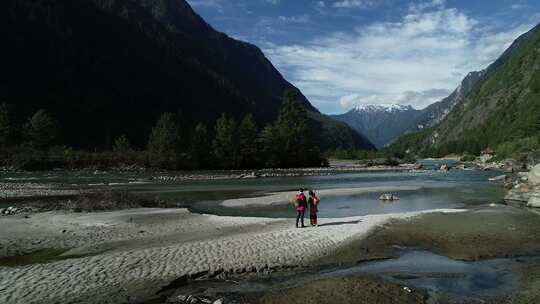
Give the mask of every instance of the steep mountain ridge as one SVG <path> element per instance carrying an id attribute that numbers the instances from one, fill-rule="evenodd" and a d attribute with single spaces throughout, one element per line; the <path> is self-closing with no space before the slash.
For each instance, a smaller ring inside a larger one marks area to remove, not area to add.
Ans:
<path id="1" fill-rule="evenodd" d="M 247 113 L 254 113 L 260 126 L 275 118 L 281 105 L 284 91 L 295 88 L 284 79 L 256 46 L 236 40 L 216 31 L 194 12 L 185 0 L 84 0 L 75 2 L 64 0 L 7 0 L 1 4 L 0 24 L 5 44 L 0 50 L 0 64 L 3 68 L 0 77 L 0 100 L 14 105 L 16 120 L 21 122 L 40 107 L 52 112 L 62 128 L 65 143 L 80 148 L 109 147 L 112 139 L 124 133 L 137 145 L 143 146 L 150 129 L 162 112 L 179 112 L 185 130 L 199 121 L 211 124 L 223 111 L 239 118 Z M 332 121 L 321 115 L 302 94 L 302 103 L 310 113 L 314 127 L 323 135 L 319 140 L 322 149 L 332 148 L 335 143 L 346 147 L 373 148 L 366 139 L 343 124 Z"/>
<path id="2" fill-rule="evenodd" d="M 193 51 L 199 61 L 210 67 L 225 77 L 234 81 L 235 85 L 241 89 L 243 93 L 253 96 L 260 96 L 262 91 L 272 100 L 257 100 L 258 103 L 264 103 L 257 109 L 261 115 L 269 110 L 262 107 L 268 104 L 273 111 L 272 103 L 277 99 L 281 100 L 284 91 L 294 87 L 285 80 L 279 72 L 264 55 L 260 49 L 254 45 L 231 38 L 225 34 L 215 30 L 198 15 L 192 9 L 184 0 L 136 0 L 140 5 L 151 11 L 154 18 L 172 32 L 185 34 L 193 44 L 200 46 Z M 305 96 L 301 95 L 304 106 L 311 112 L 320 112 L 311 105 Z M 235 66 L 235 69 L 230 69 L 231 65 Z"/>
<path id="3" fill-rule="evenodd" d="M 466 96 L 472 89 L 476 83 L 482 79 L 486 72 L 485 70 L 483 71 L 477 71 L 471 72 L 465 77 L 457 88 L 447 97 L 438 102 L 434 103 L 423 109 L 413 125 L 404 133 L 416 132 L 423 129 L 432 127 L 441 122 L 448 115 L 455 105 L 463 101 Z"/>

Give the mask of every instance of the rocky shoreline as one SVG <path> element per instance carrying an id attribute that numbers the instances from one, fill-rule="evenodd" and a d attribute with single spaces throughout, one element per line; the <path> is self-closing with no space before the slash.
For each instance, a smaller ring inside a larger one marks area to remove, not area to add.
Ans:
<path id="1" fill-rule="evenodd" d="M 505 187 L 509 190 L 504 200 L 510 203 L 515 203 L 525 206 L 535 208 L 540 208 L 540 165 L 533 166 L 529 172 L 519 172 L 512 177 L 507 178 L 505 182 Z"/>
<path id="2" fill-rule="evenodd" d="M 0 199 L 30 197 L 64 196 L 77 195 L 83 193 L 84 191 L 80 189 L 63 189 L 55 185 L 39 183 L 10 183 L 0 182 Z"/>
<path id="3" fill-rule="evenodd" d="M 234 171 L 225 171 L 205 173 L 187 173 L 159 175 L 153 177 L 153 180 L 166 183 L 186 181 L 211 180 L 242 179 L 270 178 L 279 177 L 297 177 L 320 176 L 329 176 L 341 173 L 366 171 L 364 172 L 387 171 L 406 171 L 415 169 L 415 164 L 406 164 L 395 166 L 368 166 L 364 165 L 344 166 L 334 166 L 323 168 L 304 168 L 282 169 L 269 169 Z"/>

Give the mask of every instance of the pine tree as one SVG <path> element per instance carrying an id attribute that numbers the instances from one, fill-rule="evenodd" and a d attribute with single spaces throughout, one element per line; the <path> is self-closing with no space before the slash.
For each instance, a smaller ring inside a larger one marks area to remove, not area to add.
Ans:
<path id="1" fill-rule="evenodd" d="M 193 166 L 196 168 L 203 169 L 210 168 L 211 164 L 210 152 L 212 147 L 211 148 L 211 144 L 210 135 L 207 128 L 205 124 L 199 123 L 195 128 L 191 140 L 191 147 L 190 154 L 193 161 Z"/>
<path id="2" fill-rule="evenodd" d="M 176 115 L 169 113 L 163 113 L 155 126 L 152 130 L 148 142 L 147 149 L 150 155 L 152 164 L 155 166 L 162 167 L 168 166 L 177 161 L 178 157 L 180 142 L 180 131 L 178 121 Z"/>
<path id="3" fill-rule="evenodd" d="M 12 135 L 13 130 L 12 128 L 12 124 L 7 104 L 3 103 L 1 104 L 0 105 L 0 146 L 6 146 L 10 143 Z"/>
<path id="4" fill-rule="evenodd" d="M 284 154 L 282 152 L 283 146 L 281 145 L 277 130 L 274 124 L 269 124 L 263 129 L 259 135 L 258 140 L 262 162 L 261 164 L 269 168 L 276 168 L 281 165 L 281 161 L 280 157 Z"/>
<path id="5" fill-rule="evenodd" d="M 131 145 L 129 140 L 126 135 L 122 135 L 116 139 L 113 146 L 113 151 L 119 153 L 124 153 L 132 151 Z"/>
<path id="6" fill-rule="evenodd" d="M 286 167 L 301 167 L 314 165 L 318 165 L 320 158 L 318 149 L 314 144 L 313 135 L 310 128 L 307 111 L 300 101 L 300 92 L 296 89 L 288 90 L 285 94 L 283 105 L 275 124 L 277 131 L 279 140 L 282 147 L 280 158 L 282 165 Z"/>
<path id="7" fill-rule="evenodd" d="M 238 160 L 237 158 L 238 167 L 243 168 L 253 168 L 257 166 L 257 138 L 258 136 L 256 123 L 253 114 L 247 114 L 243 119 L 240 124 L 238 128 Z"/>
<path id="8" fill-rule="evenodd" d="M 235 166 L 236 158 L 236 138 L 235 134 L 236 122 L 233 116 L 229 118 L 224 112 L 216 122 L 215 131 L 215 138 L 213 142 L 213 152 L 217 165 L 222 168 L 232 168 Z"/>
<path id="9" fill-rule="evenodd" d="M 45 110 L 41 109 L 34 114 L 27 122 L 24 126 L 24 133 L 27 140 L 33 147 L 39 149 L 44 150 L 50 148 L 56 141 L 58 137 L 58 129 L 55 121 Z"/>

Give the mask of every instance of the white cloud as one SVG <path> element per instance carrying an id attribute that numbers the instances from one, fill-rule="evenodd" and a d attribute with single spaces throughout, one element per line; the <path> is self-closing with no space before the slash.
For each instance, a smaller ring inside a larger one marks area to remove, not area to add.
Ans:
<path id="1" fill-rule="evenodd" d="M 326 3 L 323 1 L 316 1 L 315 3 L 314 1 L 313 7 L 318 13 L 323 14 L 324 14 L 326 7 Z"/>
<path id="2" fill-rule="evenodd" d="M 269 17 L 267 16 L 259 17 L 254 27 L 259 33 L 270 35 L 285 35 L 294 26 L 302 27 L 306 24 L 311 22 L 311 17 L 307 14 L 303 14 L 305 15 L 287 16 L 282 15 L 275 17 Z M 264 39 L 261 35 L 258 42 L 262 42 L 259 40 Z M 267 40 L 264 44 L 268 44 Z"/>
<path id="3" fill-rule="evenodd" d="M 364 0 L 342 0 L 335 2 L 331 5 L 336 8 L 365 8 L 372 4 L 371 3 L 371 2 Z"/>
<path id="4" fill-rule="evenodd" d="M 308 15 L 302 15 L 298 16 L 278 16 L 278 21 L 282 23 L 306 23 L 310 22 L 310 16 Z"/>
<path id="5" fill-rule="evenodd" d="M 409 10 L 412 12 L 421 12 L 428 9 L 441 9 L 445 8 L 446 0 L 433 0 L 431 1 L 424 1 L 426 2 L 418 1 L 412 1 L 409 5 Z"/>
<path id="6" fill-rule="evenodd" d="M 285 71 L 289 79 L 296 85 L 322 110 L 328 112 L 336 112 L 336 102 L 345 110 L 358 103 L 394 103 L 411 104 L 417 108 L 421 108 L 448 95 L 459 83 L 468 72 L 484 68 L 501 54 L 515 38 L 530 28 L 533 24 L 517 26 L 505 32 L 494 32 L 492 28 L 456 9 L 446 7 L 444 0 L 436 0 L 412 4 L 407 12 L 398 22 L 378 22 L 358 27 L 351 33 L 337 32 L 314 40 L 304 45 L 285 45 L 268 47 L 265 51 L 272 61 L 281 69 Z M 355 1 L 342 1 L 350 4 Z"/>
<path id="7" fill-rule="evenodd" d="M 512 4 L 511 7 L 511 9 L 518 10 L 522 9 L 526 9 L 528 6 L 524 4 Z"/>

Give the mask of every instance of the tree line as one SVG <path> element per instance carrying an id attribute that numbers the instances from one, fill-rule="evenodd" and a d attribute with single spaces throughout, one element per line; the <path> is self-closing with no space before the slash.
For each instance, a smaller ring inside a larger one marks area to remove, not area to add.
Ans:
<path id="1" fill-rule="evenodd" d="M 236 169 L 304 167 L 325 165 L 326 161 L 321 154 L 310 124 L 307 112 L 299 101 L 299 93 L 296 89 L 285 92 L 282 107 L 276 120 L 260 129 L 252 114 L 247 114 L 239 121 L 234 117 L 223 113 L 212 126 L 200 122 L 186 133 L 177 114 L 167 112 L 162 114 L 149 134 L 146 146 L 140 150 L 134 147 L 127 136 L 121 135 L 115 139 L 110 152 L 92 153 L 85 151 L 77 151 L 60 145 L 60 128 L 50 113 L 40 110 L 29 117 L 19 133 L 10 118 L 10 111 L 6 104 L 0 105 L 0 145 L 3 151 L 4 165 L 16 165 L 30 161 L 31 164 L 47 162 L 62 166 L 84 166 L 90 163 L 99 163 L 106 166 L 113 166 L 125 163 L 163 169 Z"/>

